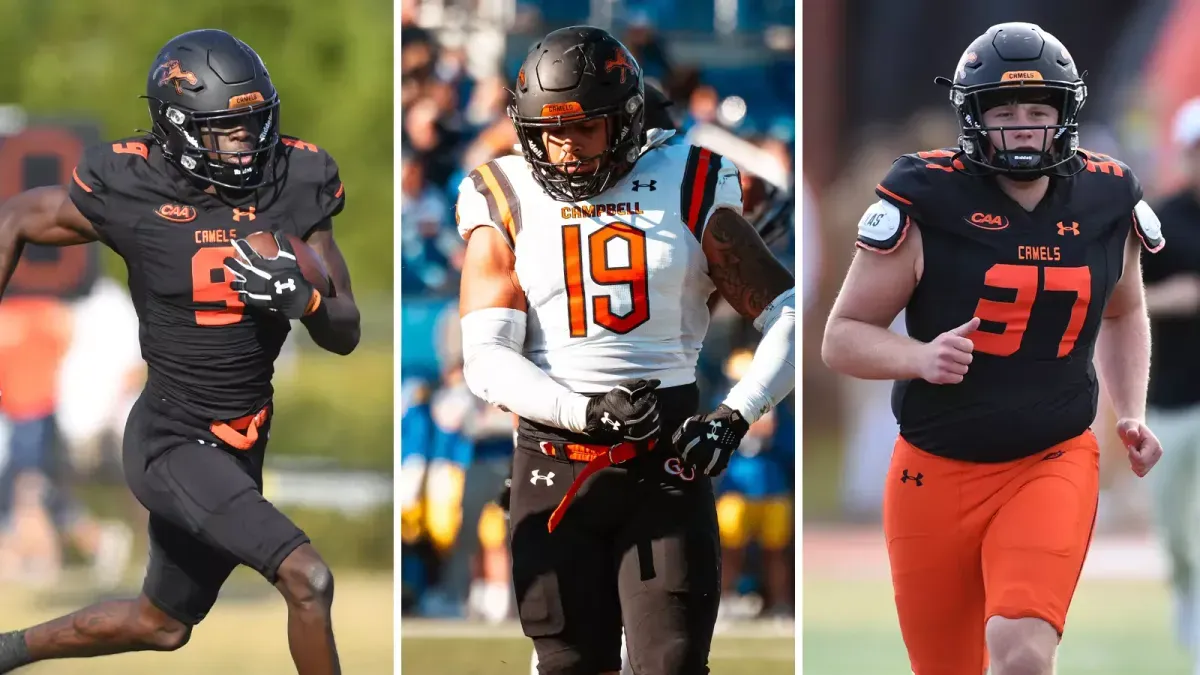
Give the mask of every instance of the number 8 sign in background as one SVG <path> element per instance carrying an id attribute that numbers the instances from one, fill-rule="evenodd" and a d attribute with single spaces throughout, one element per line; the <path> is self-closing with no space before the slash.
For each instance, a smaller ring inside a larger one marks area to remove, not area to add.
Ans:
<path id="1" fill-rule="evenodd" d="M 100 139 L 100 128 L 92 123 L 35 123 L 0 137 L 0 203 L 31 188 L 55 185 L 67 185 L 71 180 L 71 173 L 88 145 Z M 6 296 L 46 296 L 73 299 L 87 295 L 97 278 L 100 264 L 100 244 L 92 243 L 78 246 L 60 247 L 26 245 L 14 274 L 6 290 Z"/>

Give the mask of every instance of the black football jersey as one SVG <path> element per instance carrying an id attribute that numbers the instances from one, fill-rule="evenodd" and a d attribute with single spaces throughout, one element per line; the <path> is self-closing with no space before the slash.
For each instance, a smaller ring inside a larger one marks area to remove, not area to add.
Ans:
<path id="1" fill-rule="evenodd" d="M 913 222 L 920 228 L 925 268 L 905 313 L 910 336 L 925 343 L 977 316 L 982 322 L 973 335 L 974 357 L 963 383 L 939 386 L 922 380 L 899 381 L 893 389 L 893 408 L 905 440 L 930 453 L 969 461 L 998 462 L 1029 456 L 1085 432 L 1096 417 L 1099 388 L 1092 357 L 1104 307 L 1122 273 L 1125 243 L 1133 226 L 1148 250 L 1157 251 L 1164 243 L 1155 218 L 1142 201 L 1141 186 L 1129 167 L 1107 156 L 1085 152 L 1080 154 L 1081 172 L 1066 178 L 1053 178 L 1044 199 L 1029 213 L 1001 191 L 995 180 L 966 174 L 950 149 L 901 156 L 877 188 L 881 211 L 900 210 L 892 228 L 880 217 L 860 223 L 858 244 L 883 253 L 898 245 Z"/>
<path id="2" fill-rule="evenodd" d="M 345 195 L 334 158 L 312 144 L 285 137 L 279 160 L 287 178 L 231 204 L 199 188 L 163 157 L 160 147 L 149 138 L 137 136 L 88 148 L 74 173 L 69 195 L 79 211 L 92 222 L 102 241 L 123 258 L 128 269 L 128 284 L 139 319 L 141 351 L 148 366 L 148 390 L 189 413 L 212 420 L 228 420 L 258 411 L 270 401 L 275 360 L 291 327 L 287 320 L 246 309 L 230 286 L 232 275 L 223 265 L 234 253 L 231 241 L 259 231 L 283 231 L 306 239 L 316 226 L 343 210 Z"/>

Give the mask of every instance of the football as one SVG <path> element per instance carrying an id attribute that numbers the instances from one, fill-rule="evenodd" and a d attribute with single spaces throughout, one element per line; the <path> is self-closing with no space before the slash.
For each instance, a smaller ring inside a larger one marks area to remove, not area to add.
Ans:
<path id="1" fill-rule="evenodd" d="M 332 282 L 318 253 L 303 240 L 296 236 L 289 233 L 285 235 L 295 254 L 299 266 L 304 277 L 325 297 L 333 297 L 334 291 Z M 273 233 L 268 231 L 258 231 L 244 238 L 258 254 L 265 258 L 273 258 L 277 256 L 279 249 Z"/>

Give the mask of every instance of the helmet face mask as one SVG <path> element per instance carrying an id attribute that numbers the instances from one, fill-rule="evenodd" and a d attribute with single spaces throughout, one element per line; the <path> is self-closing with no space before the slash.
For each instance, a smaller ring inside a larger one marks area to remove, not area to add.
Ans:
<path id="1" fill-rule="evenodd" d="M 1032 24 L 1000 24 L 974 41 L 961 58 L 953 81 L 939 79 L 942 84 L 951 84 L 950 100 L 958 115 L 960 126 L 960 144 L 963 159 L 987 173 L 1000 174 L 1018 181 L 1034 180 L 1045 175 L 1070 175 L 1080 168 L 1071 168 L 1078 151 L 1078 115 L 1086 100 L 1087 90 L 1069 54 L 1057 39 Z M 1049 105 L 1059 112 L 1056 123 L 1040 125 L 988 125 L 984 120 L 986 112 L 999 105 L 1038 103 Z M 1004 132 L 1032 130 L 1032 147 L 1008 147 Z"/>
<path id="2" fill-rule="evenodd" d="M 283 179 L 275 170 L 279 142 L 279 97 L 261 60 L 248 46 L 223 31 L 203 30 L 184 34 L 173 39 L 161 50 L 149 78 L 146 97 L 152 122 L 152 134 L 162 146 L 164 156 L 192 178 L 203 184 L 234 191 L 251 191 L 273 185 Z"/>
<path id="3" fill-rule="evenodd" d="M 628 173 L 637 162 L 644 136 L 645 109 L 643 80 L 640 68 L 624 46 L 605 31 L 589 27 L 568 27 L 550 33 L 529 52 L 518 74 L 513 103 L 508 110 L 523 152 L 535 179 L 553 199 L 573 202 L 591 199 L 611 187 Z M 607 139 L 606 148 L 600 153 L 567 161 L 552 162 L 542 134 L 593 120 L 604 120 Z"/>

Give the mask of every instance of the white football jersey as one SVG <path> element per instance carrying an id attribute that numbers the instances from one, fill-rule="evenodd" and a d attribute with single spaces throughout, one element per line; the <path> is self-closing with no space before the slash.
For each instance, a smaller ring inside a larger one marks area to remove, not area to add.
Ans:
<path id="1" fill-rule="evenodd" d="M 709 325 L 708 299 L 715 290 L 700 243 L 709 215 L 720 205 L 742 210 L 741 184 L 736 167 L 713 152 L 691 145 L 655 145 L 651 143 L 630 173 L 593 200 L 572 203 L 553 200 L 540 186 L 522 155 L 501 157 L 477 168 L 460 184 L 456 215 L 463 238 L 479 225 L 497 229 L 515 250 L 517 277 L 529 303 L 524 355 L 556 381 L 579 393 L 605 392 L 624 379 L 658 378 L 663 388 L 694 383 L 697 357 Z"/>

